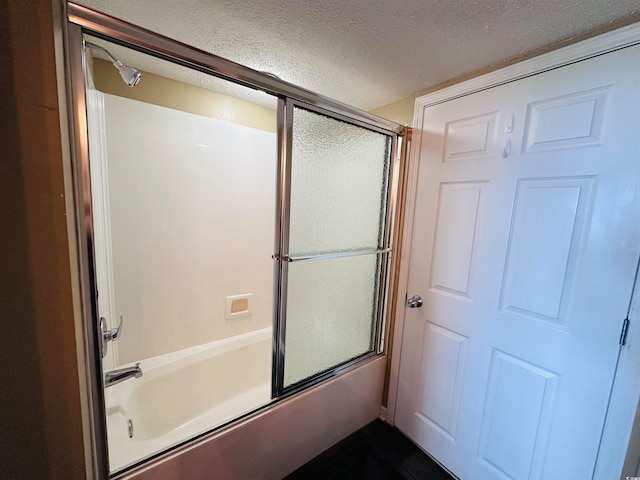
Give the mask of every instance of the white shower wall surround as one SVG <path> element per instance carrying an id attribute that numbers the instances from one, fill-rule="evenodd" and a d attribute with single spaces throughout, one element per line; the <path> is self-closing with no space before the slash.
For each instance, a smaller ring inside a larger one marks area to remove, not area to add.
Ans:
<path id="1" fill-rule="evenodd" d="M 108 182 L 116 313 L 124 315 L 124 332 L 118 342 L 119 363 L 123 364 L 272 326 L 273 254 L 276 160 L 276 135 L 272 133 L 111 95 L 104 94 L 108 166 Z M 253 315 L 225 320 L 225 297 L 253 292 Z"/>

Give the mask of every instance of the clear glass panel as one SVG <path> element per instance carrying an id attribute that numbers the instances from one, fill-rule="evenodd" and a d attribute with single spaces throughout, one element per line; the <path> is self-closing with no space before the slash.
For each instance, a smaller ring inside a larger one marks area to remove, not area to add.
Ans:
<path id="1" fill-rule="evenodd" d="M 284 383 L 286 387 L 359 356 L 372 350 L 379 272 L 380 255 L 365 255 L 327 260 L 296 262 L 289 264 L 288 283 Z"/>
<path id="2" fill-rule="evenodd" d="M 375 249 L 381 248 L 383 240 L 390 165 L 391 137 L 294 106 L 293 126 L 289 255 L 293 256 Z"/>
<path id="3" fill-rule="evenodd" d="M 119 384 L 108 382 L 105 394 L 110 471 L 118 470 L 270 402 L 271 389 L 274 207 L 277 158 L 275 98 L 257 92 L 94 38 L 86 38 L 95 45 L 87 48 L 88 79 L 87 103 L 99 310 L 109 329 L 115 328 L 121 314 L 125 324 L 117 341 L 109 342 L 102 369 L 109 375 L 122 368 L 132 374 L 138 362 L 143 376 L 130 375 Z M 141 82 L 133 88 L 127 86 L 100 46 L 123 63 L 142 70 Z"/>

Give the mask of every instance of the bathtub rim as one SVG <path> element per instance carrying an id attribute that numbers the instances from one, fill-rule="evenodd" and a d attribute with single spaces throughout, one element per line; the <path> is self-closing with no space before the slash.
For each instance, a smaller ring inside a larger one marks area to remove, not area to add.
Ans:
<path id="1" fill-rule="evenodd" d="M 196 357 L 211 358 L 228 352 L 232 350 L 253 344 L 262 341 L 272 341 L 272 326 L 247 332 L 202 344 L 144 359 L 134 362 L 118 365 L 118 368 L 125 368 L 139 363 L 143 373 L 142 377 L 127 381 L 105 388 L 105 411 L 107 415 L 110 408 L 115 405 L 122 405 L 122 401 L 128 396 L 134 386 L 129 382 L 135 382 L 139 385 L 149 382 L 156 378 L 160 370 L 170 373 L 185 366 L 187 359 Z"/>
<path id="2" fill-rule="evenodd" d="M 117 368 L 121 368 L 131 366 L 140 363 L 141 367 L 146 367 L 150 372 L 160 368 L 168 364 L 176 363 L 185 358 L 198 355 L 210 351 L 215 350 L 217 354 L 222 354 L 236 348 L 255 343 L 261 340 L 272 340 L 272 326 L 266 327 L 215 340 L 201 344 L 143 359 L 118 365 Z"/>

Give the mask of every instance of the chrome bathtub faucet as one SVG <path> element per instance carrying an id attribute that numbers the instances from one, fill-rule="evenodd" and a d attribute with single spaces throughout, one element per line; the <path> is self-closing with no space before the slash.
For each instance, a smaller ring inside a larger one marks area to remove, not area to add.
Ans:
<path id="1" fill-rule="evenodd" d="M 108 387 L 114 385 L 132 377 L 137 378 L 141 377 L 143 373 L 139 363 L 136 363 L 136 365 L 132 367 L 127 367 L 110 371 L 105 373 L 105 387 Z"/>

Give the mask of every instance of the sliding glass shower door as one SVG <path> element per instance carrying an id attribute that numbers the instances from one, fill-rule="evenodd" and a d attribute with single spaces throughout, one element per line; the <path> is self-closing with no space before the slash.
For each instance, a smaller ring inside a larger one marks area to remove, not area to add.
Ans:
<path id="1" fill-rule="evenodd" d="M 262 427 L 259 418 L 275 422 L 287 407 L 271 409 L 279 400 L 354 367 L 350 382 L 359 387 L 357 399 L 348 405 L 330 404 L 335 417 L 307 425 L 304 436 L 321 440 L 326 427 L 346 434 L 376 415 L 385 370 L 380 356 L 391 258 L 391 229 L 396 191 L 394 177 L 401 127 L 365 112 L 113 18 L 69 4 L 69 60 L 72 79 L 74 150 L 74 190 L 84 326 L 84 349 L 88 353 L 87 394 L 91 402 L 91 429 L 96 453 L 95 476 L 100 478 L 137 468 L 139 464 L 198 438 L 211 445 L 229 445 L 231 435 L 208 435 L 244 416 L 243 435 L 259 435 L 265 445 L 282 432 Z M 346 396 L 352 391 L 338 381 L 322 389 L 311 389 L 291 402 L 321 402 Z M 144 71 L 141 83 L 132 90 L 115 57 Z M 254 450 L 253 465 L 285 451 L 282 441 L 276 449 Z M 295 407 L 290 413 L 299 420 L 306 409 Z M 303 434 L 290 430 L 290 439 Z"/>
<path id="2" fill-rule="evenodd" d="M 281 394 L 302 387 L 311 381 L 321 379 L 354 360 L 377 351 L 380 336 L 382 309 L 389 250 L 389 198 L 394 135 L 294 101 L 288 101 L 283 112 L 286 131 L 285 195 L 283 208 L 284 226 L 278 258 L 281 278 L 279 333 L 276 363 L 279 367 L 274 384 L 275 394 Z"/>

